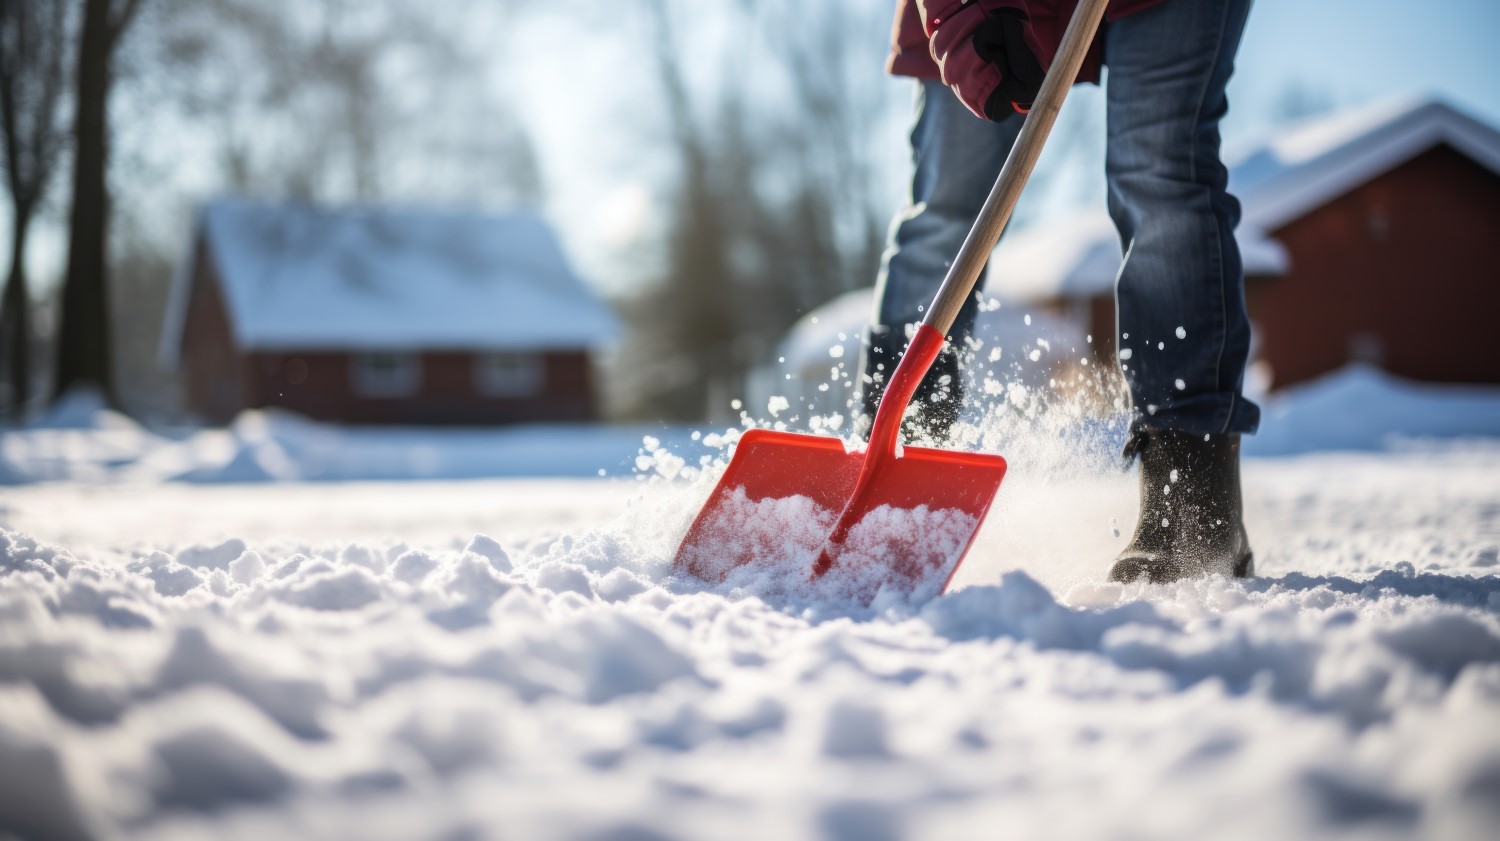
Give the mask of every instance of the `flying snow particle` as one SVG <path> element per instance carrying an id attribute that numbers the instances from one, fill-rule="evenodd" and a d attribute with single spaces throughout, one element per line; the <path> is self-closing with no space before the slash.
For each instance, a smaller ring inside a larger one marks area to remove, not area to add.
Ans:
<path id="1" fill-rule="evenodd" d="M 1185 390 L 1186 385 L 1183 379 L 1177 378 L 1174 382 L 1175 387 L 1179 390 Z"/>
<path id="2" fill-rule="evenodd" d="M 988 358 L 990 362 L 995 362 L 1000 360 L 1002 355 L 1002 350 L 1000 346 L 994 346 L 991 350 Z"/>
<path id="3" fill-rule="evenodd" d="M 1159 342 L 1158 345 L 1158 349 L 1160 350 L 1164 350 L 1164 342 Z"/>
<path id="4" fill-rule="evenodd" d="M 686 465 L 685 459 L 664 450 L 659 450 L 655 455 L 655 472 L 665 479 L 670 480 L 676 477 Z"/>
<path id="5" fill-rule="evenodd" d="M 844 356 L 845 350 L 842 345 L 835 345 L 829 348 L 829 355 L 834 358 L 841 358 Z"/>
<path id="6" fill-rule="evenodd" d="M 1174 483 L 1178 481 L 1179 477 L 1179 473 L 1176 469 L 1172 469 L 1169 474 L 1169 481 Z"/>
<path id="7" fill-rule="evenodd" d="M 1037 349 L 1033 349 L 1028 356 L 1029 359 L 1034 362 L 1039 360 L 1041 355 L 1041 351 Z"/>
<path id="8" fill-rule="evenodd" d="M 1169 527 L 1169 519 L 1164 517 L 1161 522 L 1162 527 Z"/>
<path id="9" fill-rule="evenodd" d="M 1185 328 L 1182 326 L 1178 326 L 1175 331 L 1177 338 L 1181 339 L 1185 339 L 1187 334 Z"/>
<path id="10" fill-rule="evenodd" d="M 730 404 L 732 409 L 737 411 L 742 409 L 743 405 L 742 401 L 738 399 L 733 399 Z"/>
<path id="11" fill-rule="evenodd" d="M 783 396 L 773 396 L 769 398 L 767 408 L 769 413 L 774 417 L 779 416 L 779 413 L 790 408 L 790 404 L 787 398 Z"/>
<path id="12" fill-rule="evenodd" d="M 1128 348 L 1124 348 L 1120 350 L 1118 355 L 1121 360 L 1129 360 L 1133 355 L 1132 349 Z"/>
<path id="13" fill-rule="evenodd" d="M 1030 326 L 1032 321 L 1030 314 L 1024 314 L 1024 321 L 1025 325 Z"/>

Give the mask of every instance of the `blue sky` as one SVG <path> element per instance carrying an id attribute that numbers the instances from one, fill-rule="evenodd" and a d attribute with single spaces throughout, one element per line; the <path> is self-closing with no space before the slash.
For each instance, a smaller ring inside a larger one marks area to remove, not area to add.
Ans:
<path id="1" fill-rule="evenodd" d="M 1365 102 L 1389 92 L 1425 91 L 1435 93 L 1499 126 L 1500 120 L 1500 1 L 1484 0 L 1256 0 L 1242 46 L 1236 87 L 1241 94 L 1259 101 L 1295 83 L 1329 91 L 1341 102 Z"/>

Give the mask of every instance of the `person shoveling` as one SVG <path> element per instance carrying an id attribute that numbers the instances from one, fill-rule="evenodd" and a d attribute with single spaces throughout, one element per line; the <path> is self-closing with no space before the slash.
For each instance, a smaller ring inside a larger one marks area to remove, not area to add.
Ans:
<path id="1" fill-rule="evenodd" d="M 910 208 L 898 215 L 877 283 L 877 314 L 863 344 L 861 408 L 870 423 L 867 446 L 850 452 L 838 439 L 760 429 L 744 432 L 728 467 L 688 530 L 675 558 L 678 570 L 715 580 L 756 558 L 753 542 L 739 538 L 746 502 L 802 496 L 837 516 L 808 574 L 818 578 L 840 564 L 851 535 L 868 516 L 897 508 L 954 513 L 943 521 L 968 533 L 942 536 L 950 552 L 911 555 L 888 570 L 894 585 L 914 585 L 935 575 L 950 581 L 991 506 L 1007 468 L 1002 456 L 899 445 L 904 416 L 914 395 L 924 408 L 912 419 L 940 441 L 956 418 L 962 395 L 951 337 L 968 335 L 977 309 L 973 291 L 1017 201 L 1074 80 L 1097 81 L 1101 54 L 1110 71 L 1107 87 L 1109 208 L 1126 251 L 1117 286 L 1120 359 L 1134 407 L 1125 456 L 1140 461 L 1141 506 L 1134 538 L 1109 569 L 1110 580 L 1164 582 L 1199 574 L 1253 575 L 1253 559 L 1241 517 L 1239 437 L 1257 428 L 1260 410 L 1240 393 L 1250 343 L 1241 265 L 1233 230 L 1240 214 L 1219 155 L 1218 123 L 1228 108 L 1225 91 L 1250 3 L 1244 0 L 900 0 L 891 71 L 920 79 L 919 110 L 912 137 L 915 167 Z M 922 304 L 959 237 L 957 252 L 928 307 Z"/>

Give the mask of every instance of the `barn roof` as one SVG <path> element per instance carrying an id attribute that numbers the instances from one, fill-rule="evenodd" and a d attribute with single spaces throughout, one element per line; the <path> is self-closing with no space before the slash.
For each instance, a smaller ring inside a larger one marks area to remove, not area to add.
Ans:
<path id="1" fill-rule="evenodd" d="M 1500 173 L 1500 132 L 1440 101 L 1409 97 L 1398 97 L 1302 123 L 1284 132 L 1231 167 L 1229 190 L 1242 202 L 1243 219 L 1236 233 L 1248 274 L 1279 274 L 1286 269 L 1286 252 L 1264 232 L 1273 231 L 1363 183 L 1440 144 L 1449 145 L 1493 171 Z M 1010 236 L 993 258 L 988 289 L 996 295 L 1017 300 L 1034 300 L 1046 297 L 1103 294 L 1112 289 L 1120 258 L 1119 240 L 1103 208 L 1094 208 L 1035 224 Z"/>
<path id="2" fill-rule="evenodd" d="M 206 206 L 199 216 L 193 249 L 174 280 L 162 340 L 162 360 L 171 367 L 179 354 L 196 260 L 211 259 L 220 279 L 235 343 L 242 349 L 339 349 L 362 350 L 470 349 L 544 349 L 594 346 L 614 338 L 620 329 L 614 315 L 571 270 L 552 231 L 540 217 L 530 212 L 487 214 L 384 208 L 330 210 L 298 204 L 221 199 Z"/>
<path id="3" fill-rule="evenodd" d="M 1230 189 L 1243 199 L 1246 221 L 1271 231 L 1361 184 L 1437 146 L 1448 145 L 1500 175 L 1500 132 L 1439 100 L 1402 96 L 1306 122 L 1280 135 L 1232 167 Z"/>

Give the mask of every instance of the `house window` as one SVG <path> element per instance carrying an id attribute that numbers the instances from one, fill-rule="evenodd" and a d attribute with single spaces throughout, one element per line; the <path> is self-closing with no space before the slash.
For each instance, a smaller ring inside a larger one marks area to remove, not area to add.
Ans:
<path id="1" fill-rule="evenodd" d="M 353 360 L 352 375 L 353 391 L 360 396 L 385 398 L 406 397 L 416 394 L 421 388 L 421 359 L 419 354 L 407 352 L 369 352 L 356 355 Z"/>
<path id="2" fill-rule="evenodd" d="M 483 395 L 497 397 L 526 397 L 538 394 L 542 389 L 544 377 L 543 360 L 536 354 L 512 352 L 494 352 L 481 354 L 476 357 L 476 389 Z"/>

